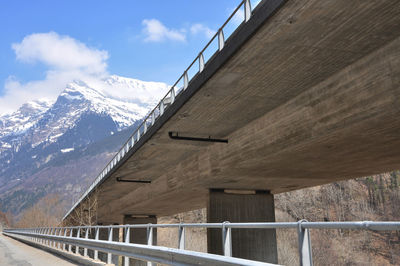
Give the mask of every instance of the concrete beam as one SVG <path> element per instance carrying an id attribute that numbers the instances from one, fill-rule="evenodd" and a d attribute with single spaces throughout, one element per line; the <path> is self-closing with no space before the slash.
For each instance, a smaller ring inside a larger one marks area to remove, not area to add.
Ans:
<path id="1" fill-rule="evenodd" d="M 171 168 L 167 168 L 152 184 L 137 186 L 122 197 L 104 203 L 104 210 L 133 211 L 141 211 L 150 210 L 158 215 L 168 215 L 196 208 L 206 207 L 208 188 L 217 187 L 232 189 L 262 189 L 277 193 L 319 185 L 340 180 L 371 175 L 400 168 L 400 139 L 398 135 L 400 128 L 400 109 L 398 102 L 400 95 L 400 38 L 396 40 L 333 75 L 329 78 L 297 96 L 259 118 L 250 122 L 245 126 L 228 136 L 229 144 L 215 144 L 205 147 L 197 147 L 197 152 L 184 158 Z M 171 157 L 168 151 L 167 156 L 162 154 L 156 155 L 167 160 Z M 105 212 L 100 215 L 109 215 Z"/>

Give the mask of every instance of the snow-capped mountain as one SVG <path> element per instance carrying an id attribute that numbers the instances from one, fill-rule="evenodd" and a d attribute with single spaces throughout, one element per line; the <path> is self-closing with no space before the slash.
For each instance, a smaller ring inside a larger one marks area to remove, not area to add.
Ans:
<path id="1" fill-rule="evenodd" d="M 55 101 L 41 100 L 29 102 L 21 106 L 15 113 L 0 115 L 0 206 L 13 206 L 17 212 L 29 206 L 24 204 L 35 202 L 40 197 L 55 190 L 63 194 L 67 198 L 72 196 L 79 196 L 81 189 L 94 178 L 107 161 L 129 136 L 140 123 L 145 115 L 155 106 L 158 101 L 167 91 L 169 86 L 163 83 L 147 82 L 113 75 L 100 81 L 73 81 L 65 86 Z M 91 162 L 83 167 L 75 167 L 84 161 Z"/>
<path id="2" fill-rule="evenodd" d="M 89 84 L 82 81 L 75 81 L 68 84 L 53 104 L 49 101 L 41 100 L 27 103 L 14 113 L 0 116 L 0 152 L 30 142 L 33 148 L 44 142 L 54 142 L 69 129 L 75 126 L 77 121 L 83 114 L 90 113 L 100 114 L 104 116 L 108 116 L 115 122 L 116 130 L 120 130 L 130 126 L 140 119 L 144 117 L 160 98 L 160 96 L 168 90 L 168 86 L 164 83 L 150 82 L 144 82 L 139 80 L 121 77 L 113 75 L 106 79 L 101 83 Z"/>
<path id="3" fill-rule="evenodd" d="M 6 114 L 0 117 L 0 138 L 9 135 L 17 135 L 22 134 L 31 127 L 42 117 L 43 113 L 49 109 L 53 102 L 49 100 L 42 99 L 39 100 L 28 102 L 24 104 L 15 112 L 11 114 Z"/>

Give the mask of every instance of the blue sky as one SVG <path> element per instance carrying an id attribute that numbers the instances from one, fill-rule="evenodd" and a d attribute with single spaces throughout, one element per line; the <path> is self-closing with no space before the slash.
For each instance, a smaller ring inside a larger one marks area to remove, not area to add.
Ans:
<path id="1" fill-rule="evenodd" d="M 124 1 L 87 0 L 83 1 L 69 0 L 60 1 L 48 0 L 29 1 L 29 0 L 1 1 L 0 8 L 0 113 L 14 109 L 23 101 L 45 96 L 54 97 L 62 88 L 49 88 L 52 86 L 59 87 L 64 80 L 72 77 L 79 72 L 90 75 L 97 74 L 113 74 L 148 81 L 159 81 L 171 84 L 175 81 L 208 41 L 213 33 L 217 30 L 241 1 L 237 0 L 201 1 L 186 0 Z"/>

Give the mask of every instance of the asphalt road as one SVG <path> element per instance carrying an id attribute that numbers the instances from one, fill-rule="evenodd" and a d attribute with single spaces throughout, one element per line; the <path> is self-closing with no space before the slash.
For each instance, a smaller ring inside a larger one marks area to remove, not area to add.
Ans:
<path id="1" fill-rule="evenodd" d="M 62 259 L 56 256 L 49 253 L 36 248 L 30 246 L 8 237 L 0 233 L 0 266 L 7 266 L 11 265 L 24 266 L 41 266 L 45 265 L 50 266 L 52 265 L 63 266 L 77 265 Z"/>

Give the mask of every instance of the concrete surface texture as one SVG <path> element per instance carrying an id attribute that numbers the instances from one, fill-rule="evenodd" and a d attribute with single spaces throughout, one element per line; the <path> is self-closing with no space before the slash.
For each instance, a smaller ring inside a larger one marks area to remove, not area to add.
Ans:
<path id="1" fill-rule="evenodd" d="M 230 189 L 267 190 L 274 194 L 337 181 L 380 173 L 400 168 L 400 109 L 398 101 L 400 97 L 400 0 L 333 1 L 327 0 L 291 0 L 285 2 L 273 16 L 262 24 L 247 41 L 228 58 L 224 59 L 217 56 L 216 60 L 225 60 L 189 99 L 137 150 L 99 187 L 99 205 L 98 216 L 101 223 L 122 223 L 124 215 L 168 215 L 194 209 L 206 207 L 210 189 Z M 228 144 L 172 140 L 168 135 L 169 131 L 179 132 L 181 136 L 222 138 L 230 140 Z M 126 183 L 117 182 L 117 177 L 136 180 L 150 180 L 152 184 Z M 187 87 L 189 92 L 208 72 L 210 65 Z M 220 54 L 228 53 L 231 48 L 229 41 Z M 263 1 L 260 8 L 272 1 Z"/>
<path id="2" fill-rule="evenodd" d="M 67 261 L 63 259 L 49 253 L 25 244 L 4 235 L 0 233 L 0 266 L 34 266 L 53 265 L 62 266 L 79 265 Z"/>

